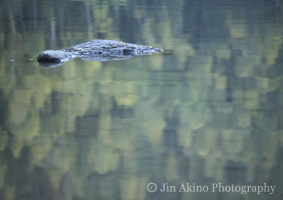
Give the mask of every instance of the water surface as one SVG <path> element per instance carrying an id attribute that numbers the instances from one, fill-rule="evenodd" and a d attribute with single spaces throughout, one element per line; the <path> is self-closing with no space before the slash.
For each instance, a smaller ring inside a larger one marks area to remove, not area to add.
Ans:
<path id="1" fill-rule="evenodd" d="M 187 0 L 163 1 L 159 0 L 81 1 L 26 0 L 22 1 L 1 0 L 0 6 L 0 200 L 61 199 L 83 200 L 104 199 L 121 199 L 125 200 L 140 199 L 224 199 L 282 199 L 283 177 L 282 147 L 283 143 L 283 78 L 282 61 L 283 25 L 283 2 L 279 0 L 237 0 L 217 0 L 207 1 Z M 93 39 L 109 39 L 157 47 L 167 51 L 158 54 L 136 57 L 127 60 L 108 62 L 93 62 L 76 59 L 55 68 L 41 68 L 36 61 L 38 54 L 47 49 L 61 49 Z M 211 191 L 213 182 L 228 186 L 276 186 L 275 192 L 248 193 Z M 209 192 L 161 192 L 164 183 L 179 189 L 185 183 L 209 188 Z M 146 190 L 149 183 L 155 183 L 159 188 L 152 194 Z"/>

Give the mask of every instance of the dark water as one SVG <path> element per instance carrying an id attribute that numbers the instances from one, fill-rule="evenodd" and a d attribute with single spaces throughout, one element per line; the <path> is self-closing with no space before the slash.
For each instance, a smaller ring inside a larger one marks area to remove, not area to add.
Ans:
<path id="1" fill-rule="evenodd" d="M 7 200 L 83 200 L 106 199 L 141 200 L 146 199 L 191 200 L 200 199 L 222 200 L 231 199 L 271 199 L 278 200 L 283 198 L 283 25 L 283 0 L 277 0 L 171 0 L 107 0 L 80 1 L 30 0 L 1 0 L 0 6 L 0 199 Z M 167 50 L 158 54 L 137 57 L 122 61 L 104 62 L 94 62 L 77 59 L 56 68 L 41 69 L 35 58 L 45 49 L 60 49 L 97 38 L 108 39 L 153 46 Z M 156 192 L 151 193 L 146 190 L 149 183 L 155 183 L 158 188 Z M 195 187 L 185 191 L 179 189 L 187 183 Z M 225 186 L 224 190 L 212 189 L 216 184 Z M 163 184 L 169 188 L 161 193 Z M 272 195 L 270 186 L 276 187 Z M 258 186 L 266 186 L 263 192 Z"/>

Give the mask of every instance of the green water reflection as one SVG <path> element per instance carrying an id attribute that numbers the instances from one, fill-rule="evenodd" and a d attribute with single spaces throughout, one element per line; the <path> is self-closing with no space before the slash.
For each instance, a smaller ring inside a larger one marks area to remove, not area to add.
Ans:
<path id="1" fill-rule="evenodd" d="M 121 199 L 125 200 L 146 199 L 282 199 L 283 165 L 282 159 L 283 131 L 283 69 L 282 51 L 283 37 L 283 1 L 208 1 L 130 1 L 126 0 L 114 1 L 4 1 L 0 4 L 0 199 L 6 200 L 56 199 Z M 169 51 L 149 56 L 136 57 L 125 61 L 109 62 L 93 62 L 76 59 L 57 68 L 42 69 L 34 59 L 44 49 L 59 49 L 96 38 L 121 40 L 128 42 L 155 46 Z M 211 192 L 213 182 L 225 185 L 254 186 L 266 184 L 277 187 L 272 195 L 268 193 Z M 160 192 L 163 182 L 179 188 L 183 182 L 209 187 L 209 192 Z M 156 183 L 159 189 L 153 194 L 145 189 L 150 182 Z"/>

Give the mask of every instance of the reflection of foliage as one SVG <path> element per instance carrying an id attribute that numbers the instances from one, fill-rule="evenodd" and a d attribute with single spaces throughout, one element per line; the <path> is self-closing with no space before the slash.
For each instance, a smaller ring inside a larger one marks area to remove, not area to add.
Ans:
<path id="1" fill-rule="evenodd" d="M 74 195 L 77 199 L 93 199 L 91 195 L 111 199 L 119 195 L 124 199 L 134 199 L 136 192 L 141 199 L 146 199 L 145 187 L 151 179 L 160 179 L 178 184 L 202 177 L 203 181 L 214 180 L 226 183 L 229 179 L 229 168 L 246 169 L 245 181 L 250 184 L 272 180 L 279 186 L 282 182 L 282 177 L 277 178 L 277 173 L 282 171 L 282 162 L 277 160 L 282 149 L 282 87 L 282 59 L 278 57 L 282 52 L 282 28 L 276 23 L 259 23 L 257 16 L 266 16 L 267 20 L 272 21 L 273 17 L 266 7 L 261 7 L 253 12 L 254 18 L 246 14 L 251 10 L 246 8 L 240 9 L 241 13 L 228 7 L 224 9 L 210 9 L 210 3 L 204 4 L 197 0 L 170 2 L 162 5 L 156 12 L 151 10 L 155 1 L 145 1 L 142 5 L 131 3 L 127 0 L 115 1 L 32 1 L 39 3 L 32 6 L 26 6 L 28 1 L 18 1 L 16 6 L 4 1 L 13 16 L 8 24 L 0 15 L 0 76 L 1 98 L 7 101 L 7 105 L 0 105 L 5 119 L 0 128 L 0 198 L 11 199 L 20 198 L 14 196 L 21 187 L 19 182 L 8 181 L 6 177 L 10 173 L 18 160 L 32 167 L 22 169 L 22 174 L 38 172 L 38 167 L 46 173 L 49 180 L 44 180 L 44 184 L 49 184 L 55 194 Z M 84 62 L 76 60 L 56 69 L 41 69 L 33 62 L 22 63 L 24 67 L 6 60 L 12 56 L 15 59 L 26 59 L 27 55 L 35 58 L 39 51 L 49 48 L 62 48 L 78 42 L 86 42 L 86 38 L 90 39 L 97 38 L 123 40 L 127 38 L 131 42 L 149 44 L 174 51 L 165 56 L 137 58 L 114 63 Z M 33 18 L 32 13 L 36 13 L 40 21 L 16 21 L 23 16 Z M 106 190 L 109 185 L 113 188 L 119 186 L 119 194 Z M 26 27 L 47 27 L 45 31 L 35 31 Z M 55 40 L 49 40 L 51 30 L 55 30 Z M 40 181 L 29 175 L 30 183 Z M 72 12 L 76 12 L 76 19 L 73 18 Z M 10 43 L 13 51 L 7 50 Z M 8 12 L 0 8 L 1 13 Z"/>
<path id="2" fill-rule="evenodd" d="M 5 183 L 5 177 L 7 170 L 7 166 L 2 157 L 0 159 L 1 163 L 0 168 L 0 190 L 2 189 Z"/>

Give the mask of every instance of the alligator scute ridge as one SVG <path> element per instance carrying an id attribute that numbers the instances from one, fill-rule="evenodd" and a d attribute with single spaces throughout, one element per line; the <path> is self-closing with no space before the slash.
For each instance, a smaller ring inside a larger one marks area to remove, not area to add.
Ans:
<path id="1" fill-rule="evenodd" d="M 139 55 L 148 55 L 156 53 L 163 51 L 161 49 L 149 46 L 145 46 L 129 43 L 125 43 L 120 41 L 110 40 L 104 40 L 96 39 L 85 43 L 79 44 L 60 50 L 47 50 L 43 52 L 37 57 L 37 61 L 39 62 L 42 67 L 56 67 L 66 62 L 74 59 L 78 57 L 84 60 L 99 61 L 108 61 L 129 59 L 130 58 Z"/>

